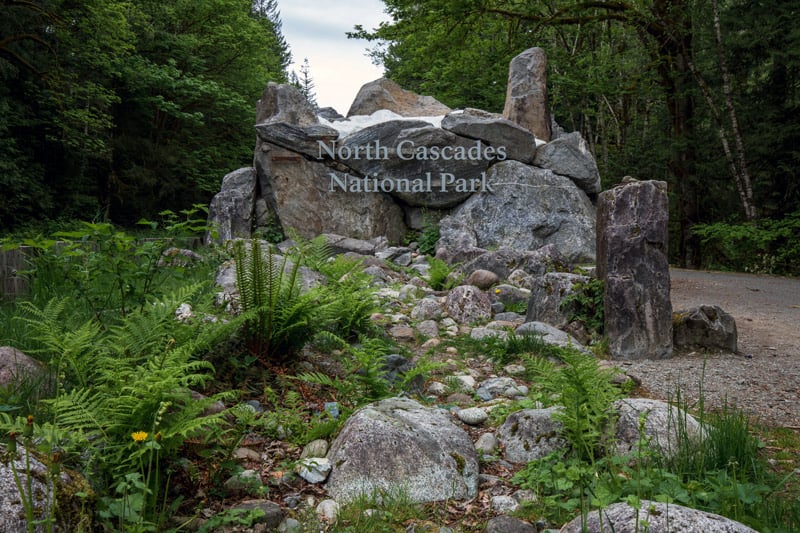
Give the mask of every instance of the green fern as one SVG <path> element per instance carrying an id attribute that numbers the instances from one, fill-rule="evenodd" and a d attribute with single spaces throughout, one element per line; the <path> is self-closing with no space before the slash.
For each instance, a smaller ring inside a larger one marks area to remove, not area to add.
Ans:
<path id="1" fill-rule="evenodd" d="M 236 265 L 236 278 L 249 349 L 265 365 L 289 360 L 325 323 L 320 318 L 324 309 L 314 290 L 301 295 L 298 279 L 300 262 L 296 261 L 290 266 L 286 257 L 279 264 L 270 248 L 263 252 L 259 240 L 251 240 L 249 250 L 245 249 L 244 242 L 238 241 L 234 247 L 234 258 Z"/>
<path id="2" fill-rule="evenodd" d="M 582 459 L 592 462 L 600 456 L 606 444 L 605 439 L 613 416 L 612 403 L 621 397 L 621 391 L 611 383 L 613 372 L 609 369 L 601 369 L 596 358 L 573 349 L 565 348 L 559 350 L 558 356 L 563 364 L 556 364 L 542 357 L 523 354 L 522 358 L 529 375 L 535 379 L 545 396 L 553 399 L 555 404 L 562 407 L 554 416 L 564 427 L 564 435 Z"/>

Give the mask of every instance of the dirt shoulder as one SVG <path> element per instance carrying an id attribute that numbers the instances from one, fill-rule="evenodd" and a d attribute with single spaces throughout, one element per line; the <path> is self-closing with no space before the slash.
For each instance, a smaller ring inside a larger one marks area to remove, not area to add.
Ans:
<path id="1" fill-rule="evenodd" d="M 643 386 L 650 395 L 663 399 L 674 398 L 678 386 L 690 403 L 698 400 L 701 387 L 708 406 L 717 407 L 725 401 L 740 407 L 767 424 L 800 428 L 800 279 L 773 276 L 671 269 L 673 311 L 705 304 L 718 305 L 734 317 L 738 328 L 739 349 L 737 353 L 677 353 L 672 359 L 660 361 L 640 361 L 623 364 L 624 369 L 642 380 Z"/>

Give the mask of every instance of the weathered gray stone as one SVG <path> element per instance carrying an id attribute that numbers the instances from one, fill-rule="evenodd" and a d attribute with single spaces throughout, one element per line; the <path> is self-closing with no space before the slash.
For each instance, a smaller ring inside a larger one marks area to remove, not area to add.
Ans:
<path id="1" fill-rule="evenodd" d="M 281 122 L 298 126 L 307 126 L 320 123 L 313 107 L 303 95 L 298 88 L 291 84 L 280 84 L 269 82 L 257 104 L 256 124 Z"/>
<path id="2" fill-rule="evenodd" d="M 296 153 L 269 143 L 263 143 L 256 155 L 256 167 L 259 177 L 265 184 L 262 194 L 276 214 L 284 230 L 293 229 L 302 237 L 311 238 L 322 233 L 332 233 L 360 239 L 369 239 L 385 235 L 391 242 L 398 242 L 405 233 L 402 210 L 388 195 L 352 193 L 331 185 L 330 168 L 323 164 L 306 158 Z"/>
<path id="3" fill-rule="evenodd" d="M 483 433 L 478 439 L 475 443 L 475 449 L 479 452 L 485 454 L 490 454 L 494 453 L 496 449 L 499 445 L 499 441 L 495 437 L 494 433 Z"/>
<path id="4" fill-rule="evenodd" d="M 537 533 L 539 530 L 529 523 L 517 518 L 506 515 L 500 515 L 490 519 L 487 523 L 485 533 Z"/>
<path id="5" fill-rule="evenodd" d="M 526 321 L 530 322 L 539 321 L 558 327 L 563 327 L 568 323 L 570 310 L 562 307 L 562 303 L 565 297 L 574 293 L 573 287 L 578 283 L 587 283 L 590 279 L 583 275 L 559 272 L 552 272 L 530 279 L 530 297 L 527 308 Z"/>
<path id="6" fill-rule="evenodd" d="M 539 139 L 550 142 L 551 136 L 551 121 L 547 99 L 547 79 L 546 74 L 547 60 L 545 52 L 540 48 L 536 47 L 527 50 L 512 59 L 510 63 L 506 98 L 503 116 L 530 131 Z"/>
<path id="7" fill-rule="evenodd" d="M 338 138 L 339 132 L 333 128 L 319 124 L 304 126 L 297 126 L 283 122 L 258 124 L 255 126 L 259 139 L 282 147 L 297 153 L 303 154 L 313 158 L 320 158 L 321 149 L 318 143 L 322 142 L 327 145 Z"/>
<path id="8" fill-rule="evenodd" d="M 595 256 L 595 210 L 589 198 L 569 179 L 546 170 L 525 165 L 516 161 L 505 161 L 492 166 L 487 173 L 487 182 L 493 184 L 494 193 L 477 193 L 457 208 L 452 215 L 444 218 L 440 223 L 440 240 L 438 246 L 455 248 L 466 245 L 470 248 L 509 248 L 517 250 L 535 250 L 547 244 L 553 244 L 565 258 L 571 261 L 593 261 Z"/>
<path id="9" fill-rule="evenodd" d="M 78 493 L 92 494 L 89 483 L 77 473 L 62 468 L 60 473 L 54 480 L 56 487 L 49 480 L 48 467 L 32 453 L 26 458 L 26 451 L 19 442 L 16 456 L 5 463 L 0 462 L 0 530 L 11 533 L 28 531 L 26 515 L 14 476 L 15 469 L 26 492 L 30 490 L 35 519 L 55 518 L 54 531 L 77 531 L 91 528 L 92 516 L 86 505 L 85 497 L 78 497 Z M 41 525 L 36 525 L 33 530 L 37 533 L 43 533 L 46 529 Z M 8 453 L 5 443 L 0 448 L 0 454 Z M 53 509 L 57 510 L 54 516 L 50 515 Z M 25 486 L 28 482 L 30 489 Z"/>
<path id="10" fill-rule="evenodd" d="M 256 519 L 254 523 L 261 524 L 268 530 L 273 530 L 279 526 L 283 520 L 284 516 L 283 512 L 277 503 L 266 500 L 246 500 L 235 505 L 230 509 L 239 509 L 247 511 L 257 509 L 263 512 L 263 516 Z"/>
<path id="11" fill-rule="evenodd" d="M 513 272 L 519 270 L 531 275 L 541 275 L 548 271 L 555 270 L 569 270 L 569 263 L 552 243 L 531 251 L 503 247 L 497 250 L 484 251 L 464 264 L 458 269 L 468 275 L 477 270 L 486 270 L 494 273 L 501 279 L 509 279 Z M 445 241 L 451 237 L 447 234 Z"/>
<path id="12" fill-rule="evenodd" d="M 526 304 L 530 299 L 531 295 L 530 290 L 507 284 L 499 284 L 489 291 L 490 297 L 490 301 L 494 302 L 498 301 L 503 303 L 505 308 Z"/>
<path id="13" fill-rule="evenodd" d="M 487 270 L 479 269 L 473 271 L 467 278 L 465 282 L 469 285 L 473 285 L 483 290 L 486 290 L 499 281 L 499 276 L 493 272 Z"/>
<path id="14" fill-rule="evenodd" d="M 324 482 L 327 478 L 331 470 L 331 466 L 329 460 L 324 457 L 307 457 L 299 460 L 295 468 L 295 472 L 306 481 L 313 484 L 319 484 Z"/>
<path id="15" fill-rule="evenodd" d="M 327 244 L 330 248 L 333 254 L 344 254 L 353 253 L 363 255 L 374 255 L 376 251 L 376 243 L 369 241 L 327 233 L 324 234 Z"/>
<path id="16" fill-rule="evenodd" d="M 376 124 L 349 135 L 340 142 L 342 149 L 354 152 L 359 147 L 379 145 L 386 150 L 377 157 L 353 157 L 339 161 L 363 176 L 373 177 L 378 185 L 372 186 L 397 198 L 409 205 L 438 209 L 454 206 L 468 198 L 474 192 L 483 190 L 485 181 L 482 174 L 496 160 L 485 157 L 487 147 L 479 141 L 459 136 L 451 132 L 420 121 L 393 120 Z M 420 159 L 419 149 L 426 150 L 429 155 L 433 150 L 442 151 L 449 150 L 453 153 L 447 158 L 428 155 Z M 453 154 L 462 150 L 465 158 L 456 158 Z M 337 173 L 341 180 L 345 174 Z"/>
<path id="17" fill-rule="evenodd" d="M 562 424 L 552 419 L 552 415 L 557 408 L 548 408 L 546 409 L 527 409 L 515 412 L 508 416 L 505 422 L 496 430 L 496 437 L 504 447 L 506 460 L 513 463 L 526 463 L 543 457 L 559 449 L 567 446 L 567 441 L 559 435 L 562 428 Z"/>
<path id="18" fill-rule="evenodd" d="M 12 386 L 24 380 L 34 383 L 43 376 L 45 368 L 43 364 L 15 348 L 3 345 L 0 349 L 0 387 L 7 387 Z"/>
<path id="19" fill-rule="evenodd" d="M 442 307 L 439 302 L 432 298 L 425 298 L 420 300 L 412 310 L 410 315 L 412 319 L 417 320 L 439 319 L 442 315 Z"/>
<path id="20" fill-rule="evenodd" d="M 499 160 L 510 159 L 526 163 L 533 162 L 536 152 L 536 140 L 534 135 L 526 129 L 500 115 L 472 108 L 450 112 L 442 121 L 442 128 L 461 136 L 483 141 L 495 148 L 504 147 L 504 156 L 498 158 Z"/>
<path id="21" fill-rule="evenodd" d="M 675 347 L 684 347 L 718 349 L 733 352 L 737 352 L 737 329 L 735 320 L 731 315 L 715 305 L 703 305 L 698 307 L 678 311 L 673 314 L 673 338 Z"/>
<path id="22" fill-rule="evenodd" d="M 603 509 L 589 512 L 585 518 L 580 516 L 563 526 L 560 533 L 601 533 L 611 531 L 618 533 L 637 533 L 643 530 L 643 524 L 647 524 L 646 530 L 650 533 L 669 533 L 673 532 L 690 533 L 757 533 L 756 531 L 738 522 L 722 516 L 678 505 L 642 500 L 638 511 L 625 502 L 613 504 Z"/>
<path id="23" fill-rule="evenodd" d="M 541 335 L 543 342 L 556 346 L 573 348 L 582 351 L 587 354 L 590 353 L 584 346 L 573 337 L 566 333 L 548 324 L 541 322 L 527 322 L 516 328 L 516 335 L 530 334 Z"/>
<path id="24" fill-rule="evenodd" d="M 671 456 L 678 451 L 680 439 L 684 433 L 691 439 L 696 439 L 698 446 L 704 435 L 704 430 L 696 419 L 679 408 L 659 400 L 643 398 L 628 398 L 619 400 L 614 403 L 614 408 L 618 416 L 615 428 L 616 449 L 618 454 L 623 454 L 637 450 L 640 436 L 639 429 L 639 419 L 641 415 L 646 415 L 644 430 L 645 435 L 649 440 L 649 449 Z"/>
<path id="25" fill-rule="evenodd" d="M 670 281 L 668 257 L 668 221 L 669 211 L 666 182 L 657 181 L 632 181 L 599 194 L 597 220 L 597 277 L 605 282 L 604 304 L 605 328 L 612 357 L 620 359 L 665 358 L 672 356 L 672 310 L 670 298 Z"/>
<path id="26" fill-rule="evenodd" d="M 237 238 L 250 238 L 252 230 L 256 189 L 256 171 L 252 168 L 248 167 L 236 170 L 223 177 L 221 189 L 213 198 L 209 207 L 208 224 L 217 235 L 215 239 L 212 232 L 207 233 L 205 241 L 209 243 L 213 241 L 221 243 Z"/>
<path id="27" fill-rule="evenodd" d="M 493 377 L 481 382 L 476 391 L 476 395 L 484 401 L 488 401 L 500 397 L 509 397 L 522 396 L 517 392 L 522 392 L 523 389 L 527 391 L 527 387 L 517 384 L 513 378 L 507 377 Z"/>
<path id="28" fill-rule="evenodd" d="M 401 88 L 395 81 L 383 78 L 362 85 L 347 114 L 348 117 L 356 115 L 370 115 L 376 111 L 387 109 L 403 116 L 413 117 L 418 116 L 433 116 L 444 115 L 450 112 L 450 108 L 430 96 L 423 96 Z"/>
<path id="29" fill-rule="evenodd" d="M 589 194 L 599 193 L 601 189 L 601 183 L 599 171 L 594 157 L 591 153 L 588 145 L 579 132 L 572 132 L 541 146 L 537 151 L 534 164 L 541 167 L 550 169 L 557 174 L 567 176 L 583 190 Z"/>
<path id="30" fill-rule="evenodd" d="M 453 289 L 449 292 L 444 306 L 446 311 L 450 317 L 460 324 L 469 324 L 483 321 L 491 318 L 491 304 L 486 294 L 476 287 L 468 285 L 462 285 Z"/>
<path id="31" fill-rule="evenodd" d="M 461 409 L 456 412 L 458 419 L 468 425 L 475 426 L 480 425 L 488 419 L 488 414 L 484 409 L 477 407 L 469 407 L 471 408 Z"/>
<path id="32" fill-rule="evenodd" d="M 339 502 L 348 501 L 362 495 L 403 490 L 412 502 L 429 502 L 450 499 L 467 499 L 477 496 L 478 464 L 477 455 L 468 434 L 454 423 L 445 410 L 424 407 L 415 401 L 404 398 L 393 398 L 371 404 L 359 410 L 349 418 L 331 447 L 328 457 L 333 468 L 326 485 L 328 493 Z"/>
<path id="33" fill-rule="evenodd" d="M 438 336 L 439 332 L 438 323 L 434 320 L 425 320 L 417 324 L 416 328 L 418 332 L 426 337 L 430 338 L 434 338 Z"/>

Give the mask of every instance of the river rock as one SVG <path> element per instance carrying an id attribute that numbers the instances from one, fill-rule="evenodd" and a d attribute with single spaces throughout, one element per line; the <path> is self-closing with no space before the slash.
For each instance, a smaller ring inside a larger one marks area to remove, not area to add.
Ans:
<path id="1" fill-rule="evenodd" d="M 450 112 L 450 108 L 446 106 L 431 96 L 423 96 L 404 89 L 395 82 L 386 78 L 381 78 L 361 86 L 347 114 L 348 118 L 355 115 L 370 115 L 376 111 L 383 110 L 389 110 L 402 116 L 412 117 L 417 116 L 432 116 L 445 115 Z"/>
<path id="2" fill-rule="evenodd" d="M 487 182 L 492 184 L 494 193 L 482 192 L 473 195 L 440 222 L 440 240 L 438 246 L 495 249 L 502 247 L 518 250 L 535 250 L 552 243 L 566 259 L 572 261 L 593 261 L 595 256 L 595 210 L 589 198 L 569 179 L 546 170 L 525 165 L 516 161 L 505 161 L 494 165 L 487 171 Z"/>
<path id="3" fill-rule="evenodd" d="M 535 47 L 527 50 L 513 58 L 510 62 L 506 97 L 503 116 L 533 133 L 537 138 L 546 141 L 551 141 L 551 121 L 547 99 L 547 58 L 543 49 Z"/>
<path id="4" fill-rule="evenodd" d="M 354 413 L 348 420 L 331 446 L 328 457 L 333 468 L 326 486 L 329 495 L 340 502 L 353 500 L 359 496 L 404 491 L 411 502 L 430 502 L 450 499 L 461 500 L 477 496 L 478 480 L 478 461 L 476 452 L 468 434 L 456 425 L 448 413 L 442 409 L 425 407 L 413 400 L 405 398 L 392 398 L 365 406 Z"/>
<path id="5" fill-rule="evenodd" d="M 669 209 L 666 183 L 659 181 L 639 181 L 633 180 L 601 193 L 598 201 L 597 224 L 597 277 L 605 281 L 604 305 L 605 329 L 612 357 L 619 359 L 666 358 L 672 356 L 672 308 L 670 298 L 670 281 L 668 257 L 668 225 Z"/>
<path id="6" fill-rule="evenodd" d="M 731 315 L 715 305 L 701 305 L 701 306 L 673 313 L 673 337 L 675 346 L 680 347 L 718 349 L 736 353 L 737 349 L 737 329 L 735 320 Z"/>
<path id="7" fill-rule="evenodd" d="M 470 324 L 483 321 L 488 319 L 492 316 L 490 299 L 479 288 L 469 285 L 461 285 L 451 290 L 448 294 L 444 307 L 450 317 L 460 324 Z"/>
<path id="8" fill-rule="evenodd" d="M 545 409 L 527 409 L 515 412 L 508 416 L 505 422 L 496 430 L 496 437 L 504 448 L 506 460 L 513 463 L 526 463 L 543 457 L 557 450 L 567 446 L 567 441 L 559 435 L 563 425 L 551 418 L 556 409 L 552 407 Z"/>
<path id="9" fill-rule="evenodd" d="M 616 533 L 638 533 L 644 529 L 643 524 L 647 524 L 646 530 L 650 533 L 668 533 L 672 532 L 691 533 L 757 533 L 755 530 L 731 519 L 718 515 L 682 506 L 674 503 L 670 504 L 646 500 L 642 500 L 638 511 L 625 502 L 616 503 L 597 511 L 591 511 L 584 517 L 578 516 L 561 528 L 560 533 L 602 533 L 612 531 Z"/>

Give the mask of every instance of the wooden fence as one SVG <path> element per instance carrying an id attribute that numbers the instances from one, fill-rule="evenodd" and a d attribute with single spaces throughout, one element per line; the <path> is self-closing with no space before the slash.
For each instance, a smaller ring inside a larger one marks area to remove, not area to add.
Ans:
<path id="1" fill-rule="evenodd" d="M 29 255 L 35 252 L 35 248 L 30 246 L 21 246 L 15 249 L 0 252 L 0 302 L 14 301 L 19 296 L 24 295 L 28 292 L 29 286 L 28 281 L 25 276 L 18 274 L 30 268 L 28 261 Z M 196 237 L 170 239 L 174 246 L 183 247 L 195 250 L 203 246 L 202 238 Z M 144 242 L 158 240 L 158 238 L 142 238 L 137 242 Z M 56 248 L 66 243 L 56 242 Z"/>
<path id="2" fill-rule="evenodd" d="M 24 246 L 16 249 L 4 251 L 0 251 L 0 301 L 13 301 L 17 296 L 25 294 L 28 289 L 28 283 L 26 278 L 19 274 L 28 268 L 27 255 L 33 248 Z"/>

